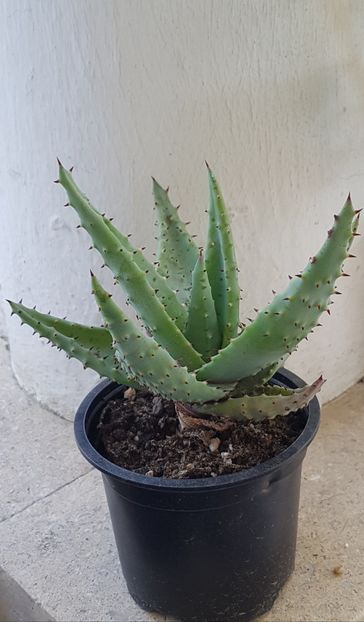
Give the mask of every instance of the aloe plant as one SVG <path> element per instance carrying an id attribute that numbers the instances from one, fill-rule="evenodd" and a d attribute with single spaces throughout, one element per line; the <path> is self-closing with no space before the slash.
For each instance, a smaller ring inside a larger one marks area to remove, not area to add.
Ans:
<path id="1" fill-rule="evenodd" d="M 349 196 L 320 250 L 312 257 L 302 273 L 290 278 L 287 288 L 279 294 L 246 326 L 239 323 L 239 305 L 240 293 L 234 248 L 228 215 L 217 180 L 208 166 L 210 200 L 208 214 L 209 221 L 206 251 L 199 249 L 169 198 L 168 192 L 153 179 L 153 189 L 159 234 L 158 261 L 154 264 L 132 245 L 128 236 L 121 233 L 104 214 L 99 213 L 77 186 L 71 173 L 59 163 L 59 182 L 68 194 L 68 203 L 78 214 L 81 225 L 89 234 L 105 265 L 113 272 L 116 283 L 121 285 L 129 302 L 135 309 L 139 324 L 128 318 L 92 273 L 92 290 L 104 321 L 104 327 L 88 327 L 42 313 L 9 300 L 13 312 L 42 337 L 98 373 L 121 384 L 136 388 L 142 387 L 171 400 L 189 405 L 194 412 L 240 419 L 259 419 L 288 413 L 304 407 L 320 389 L 324 381 L 321 377 L 303 388 L 292 389 L 271 385 L 270 380 L 299 342 L 312 332 L 323 312 L 330 312 L 331 297 L 338 293 L 335 283 L 339 277 L 344 276 L 343 263 L 350 255 L 349 250 L 358 228 L 359 210 L 354 210 Z"/>

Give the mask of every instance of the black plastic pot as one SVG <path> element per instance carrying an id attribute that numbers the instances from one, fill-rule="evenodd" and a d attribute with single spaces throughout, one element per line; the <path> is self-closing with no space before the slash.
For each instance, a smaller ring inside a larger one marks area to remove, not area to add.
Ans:
<path id="1" fill-rule="evenodd" d="M 122 569 L 131 595 L 143 609 L 171 615 L 181 620 L 196 621 L 217 621 L 250 620 L 270 609 L 277 595 L 294 568 L 301 468 L 307 447 L 314 437 L 319 425 L 320 407 L 315 397 L 301 415 L 307 419 L 304 430 L 292 445 L 276 457 L 260 465 L 231 475 L 191 480 L 175 480 L 143 476 L 114 465 L 102 456 L 98 449 L 98 420 L 106 402 L 123 390 L 115 384 L 105 380 L 90 392 L 78 409 L 75 421 L 76 440 L 80 450 L 88 461 L 102 473 Z M 302 380 L 286 370 L 282 370 L 274 377 L 288 387 L 304 386 Z"/>

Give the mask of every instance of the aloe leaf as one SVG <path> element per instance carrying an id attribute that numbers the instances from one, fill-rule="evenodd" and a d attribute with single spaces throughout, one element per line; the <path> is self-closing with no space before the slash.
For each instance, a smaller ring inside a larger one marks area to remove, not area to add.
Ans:
<path id="1" fill-rule="evenodd" d="M 231 395 L 231 397 L 239 397 L 246 394 L 249 394 L 253 391 L 260 390 L 273 376 L 277 369 L 276 363 L 263 369 L 256 374 L 255 375 L 244 378 L 237 382 L 234 390 Z M 281 366 L 283 366 L 284 361 L 281 361 Z"/>
<path id="2" fill-rule="evenodd" d="M 190 291 L 192 280 L 192 273 L 199 255 L 199 251 L 197 246 L 189 234 L 184 223 L 180 219 L 177 208 L 173 206 L 169 198 L 167 190 L 163 189 L 157 181 L 153 177 L 153 189 L 157 218 L 157 222 L 159 227 L 158 268 L 158 272 L 166 278 L 169 286 L 175 291 L 178 298 L 183 304 L 188 304 L 190 296 Z"/>
<path id="3" fill-rule="evenodd" d="M 321 375 L 315 382 L 302 388 L 294 389 L 287 389 L 279 387 L 265 387 L 265 392 L 258 395 L 250 396 L 246 395 L 238 398 L 229 398 L 213 404 L 208 404 L 193 406 L 195 411 L 201 413 L 217 415 L 239 420 L 250 419 L 255 420 L 272 419 L 279 415 L 285 415 L 289 414 L 305 407 L 320 390 L 325 381 L 324 381 Z"/>
<path id="4" fill-rule="evenodd" d="M 59 180 L 67 192 L 70 204 L 77 212 L 82 225 L 92 238 L 94 245 L 102 255 L 106 264 L 112 271 L 116 279 L 123 287 L 127 293 L 130 302 L 144 323 L 150 330 L 159 344 L 166 348 L 173 358 L 179 361 L 190 369 L 195 369 L 203 363 L 203 359 L 193 348 L 176 324 L 175 317 L 171 317 L 158 297 L 156 292 L 148 280 L 146 275 L 134 260 L 134 254 L 128 251 L 118 236 L 116 237 L 110 226 L 105 225 L 104 217 L 91 206 L 89 201 L 78 188 L 69 172 L 60 164 Z"/>
<path id="5" fill-rule="evenodd" d="M 144 273 L 148 282 L 153 289 L 156 296 L 161 302 L 169 316 L 174 320 L 178 328 L 183 332 L 187 321 L 187 310 L 185 306 L 180 303 L 175 292 L 171 289 L 167 283 L 167 279 L 162 275 L 158 273 L 154 265 L 148 261 L 143 252 L 132 245 L 128 237 L 124 235 L 114 226 L 110 220 L 103 216 L 103 221 L 110 231 L 118 240 L 121 246 L 131 254 L 135 263 Z"/>
<path id="6" fill-rule="evenodd" d="M 106 329 L 98 327 L 91 327 L 71 322 L 46 314 L 41 313 L 22 304 L 9 301 L 13 313 L 19 316 L 22 322 L 32 327 L 34 331 L 51 342 L 70 357 L 78 359 L 86 368 L 94 369 L 101 376 L 109 378 L 120 384 L 126 384 L 137 388 L 138 385 L 133 378 L 125 374 L 115 358 L 115 354 L 112 345 L 112 337 Z"/>
<path id="7" fill-rule="evenodd" d="M 115 343 L 115 347 L 119 354 L 120 359 L 124 361 L 131 371 L 138 382 L 152 391 L 168 399 L 183 401 L 205 402 L 209 400 L 220 399 L 226 395 L 228 390 L 210 385 L 205 382 L 199 382 L 193 373 L 188 371 L 186 367 L 179 366 L 167 351 L 160 347 L 154 339 L 141 333 L 133 321 L 129 319 L 113 301 L 109 294 L 105 291 L 94 276 L 92 278 L 93 292 L 106 323 Z"/>
<path id="8" fill-rule="evenodd" d="M 196 263 L 192 277 L 192 283 L 191 298 L 188 315 L 188 320 L 185 334 L 196 350 L 207 360 L 216 352 L 219 346 L 220 339 L 215 308 L 204 260 L 202 253 L 201 253 Z"/>
<path id="9" fill-rule="evenodd" d="M 327 310 L 332 295 L 338 293 L 334 286 L 338 277 L 343 276 L 342 265 L 348 254 L 353 237 L 356 233 L 357 219 L 349 197 L 331 229 L 325 242 L 320 250 L 310 261 L 302 273 L 293 278 L 284 292 L 275 296 L 272 302 L 260 312 L 252 323 L 224 349 L 215 356 L 198 371 L 197 378 L 214 382 L 234 382 L 252 376 L 271 366 L 272 374 L 280 366 L 285 359 L 297 346 L 300 341 L 310 333 L 317 324 L 322 313 Z"/>
<path id="10" fill-rule="evenodd" d="M 237 335 L 239 318 L 239 308 L 240 292 L 238 280 L 238 270 L 235 255 L 231 229 L 228 215 L 218 182 L 207 164 L 208 171 L 210 195 L 208 238 L 206 252 L 206 266 L 213 296 L 222 340 L 221 344 L 223 348 Z"/>

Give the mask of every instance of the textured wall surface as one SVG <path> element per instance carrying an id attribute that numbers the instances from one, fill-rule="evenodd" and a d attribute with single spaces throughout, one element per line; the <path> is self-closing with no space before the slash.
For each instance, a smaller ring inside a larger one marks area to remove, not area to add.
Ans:
<path id="1" fill-rule="evenodd" d="M 110 277 L 88 249 L 87 234 L 75 228 L 76 216 L 63 208 L 63 190 L 51 183 L 56 174 L 55 155 L 74 167 L 76 178 L 101 211 L 106 211 L 139 244 L 145 243 L 152 254 L 154 241 L 150 174 L 171 186 L 171 194 L 203 242 L 208 190 L 203 162 L 206 157 L 216 170 L 232 214 L 244 295 L 242 319 L 269 300 L 271 290 L 284 287 L 288 273 L 296 273 L 316 250 L 350 189 L 356 207 L 364 205 L 364 13 L 362 0 L 183 0 L 26 0 L 1 0 L 0 5 L 1 138 L 0 145 L 0 281 L 3 297 L 23 299 L 23 303 L 88 323 L 99 320 L 90 293 L 88 270 L 91 265 L 109 285 Z M 310 381 L 321 371 L 329 380 L 322 395 L 325 400 L 338 394 L 364 374 L 363 287 L 363 261 L 351 264 L 352 279 L 344 279 L 331 315 L 291 359 L 288 366 Z M 96 377 L 31 335 L 31 330 L 6 317 L 14 370 L 21 384 L 53 409 L 69 414 L 88 387 L 94 383 Z M 363 240 L 359 238 L 354 251 L 363 260 Z"/>

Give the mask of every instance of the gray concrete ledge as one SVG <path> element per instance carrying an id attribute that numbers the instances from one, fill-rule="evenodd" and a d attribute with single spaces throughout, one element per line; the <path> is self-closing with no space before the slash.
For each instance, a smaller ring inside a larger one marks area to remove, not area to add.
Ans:
<path id="1" fill-rule="evenodd" d="M 53 622 L 53 618 L 46 612 L 8 575 L 0 568 L 0 618 L 1 622 Z"/>
<path id="2" fill-rule="evenodd" d="M 2 397 L 0 403 L 2 493 L 0 497 L 0 565 L 4 570 L 0 578 L 3 600 L 12 618 L 3 618 L 8 622 L 55 620 L 59 622 L 150 622 L 161 618 L 141 611 L 128 595 L 119 565 L 100 476 L 83 461 L 75 447 L 71 423 L 57 417 L 26 396 L 17 385 L 11 374 L 5 344 L 0 341 Z M 270 613 L 262 618 L 260 622 L 362 622 L 364 618 L 364 502 L 362 491 L 364 476 L 364 384 L 360 383 L 324 408 L 321 428 L 305 459 L 303 475 L 296 570 Z"/>

